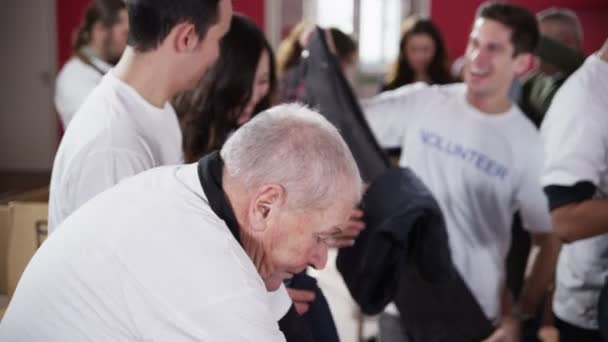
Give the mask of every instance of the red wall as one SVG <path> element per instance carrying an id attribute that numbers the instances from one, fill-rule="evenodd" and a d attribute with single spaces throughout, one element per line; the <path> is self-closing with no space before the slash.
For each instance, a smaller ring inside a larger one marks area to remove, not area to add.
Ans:
<path id="1" fill-rule="evenodd" d="M 258 26 L 263 32 L 265 28 L 265 0 L 232 0 L 233 7 L 235 12 L 239 12 L 251 18 Z"/>
<path id="2" fill-rule="evenodd" d="M 565 7 L 575 10 L 582 23 L 584 34 L 584 51 L 589 54 L 597 50 L 608 36 L 608 1 L 604 0 L 512 0 L 511 2 L 525 7 L 535 12 L 552 6 Z M 476 9 L 484 0 L 431 0 L 431 16 L 441 29 L 451 58 L 455 59 L 463 54 Z"/>
<path id="3" fill-rule="evenodd" d="M 77 28 L 80 22 L 89 0 L 56 0 L 57 25 L 58 45 L 58 66 L 61 66 L 71 55 L 71 38 L 72 34 Z M 264 12 L 265 14 L 264 6 L 265 0 L 232 0 L 234 10 L 251 17 L 259 26 L 263 30 L 265 21 Z"/>
<path id="4" fill-rule="evenodd" d="M 57 51 L 58 55 L 57 56 L 58 66 L 62 66 L 71 54 L 71 41 L 72 33 L 77 29 L 89 1 L 87 0 L 56 0 L 57 30 L 57 42 L 58 46 Z"/>

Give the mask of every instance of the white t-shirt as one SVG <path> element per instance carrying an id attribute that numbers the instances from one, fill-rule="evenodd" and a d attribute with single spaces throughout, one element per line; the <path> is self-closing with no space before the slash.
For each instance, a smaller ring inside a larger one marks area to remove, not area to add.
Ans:
<path id="1" fill-rule="evenodd" d="M 464 84 L 433 86 L 418 83 L 381 94 L 363 102 L 363 108 L 372 129 L 383 146 L 402 146 L 401 166 L 411 168 L 432 192 L 439 204 L 445 217 L 453 261 L 489 319 L 499 318 L 500 296 L 505 280 L 505 261 L 511 239 L 511 226 L 514 213 L 519 210 L 527 229 L 534 232 L 547 232 L 551 229 L 547 203 L 540 184 L 542 150 L 539 135 L 532 123 L 513 105 L 507 112 L 499 114 L 484 114 L 473 107 L 466 101 Z"/>
<path id="2" fill-rule="evenodd" d="M 119 182 L 120 180 L 154 167 L 182 163 L 182 137 L 176 114 L 170 104 L 166 103 L 164 108 L 158 108 L 150 104 L 131 87 L 119 79 L 110 71 L 104 77 L 99 85 L 90 95 L 66 131 L 55 157 L 51 179 L 49 211 L 49 234 L 53 231 L 64 219 L 92 197 Z"/>
<path id="3" fill-rule="evenodd" d="M 224 222 L 211 210 L 198 178 L 196 164 L 157 168 L 128 179 L 88 202 L 65 221 L 62 225 L 41 247 L 26 268 L 0 327 L 0 341 L 228 341 L 284 341 L 270 297 L 251 260 L 235 239 Z"/>
<path id="4" fill-rule="evenodd" d="M 91 62 L 96 68 L 84 62 L 75 55 L 65 64 L 58 75 L 55 86 L 55 93 L 54 102 L 64 128 L 66 128 L 79 108 L 84 102 L 87 97 L 100 82 L 104 74 L 108 72 L 112 66 L 104 61 L 93 56 L 90 56 Z"/>
<path id="5" fill-rule="evenodd" d="M 541 133 L 545 147 L 545 164 L 542 179 L 542 185 L 572 186 L 579 182 L 586 181 L 593 183 L 597 189 L 596 198 L 608 198 L 608 64 L 595 55 L 591 55 L 582 67 L 570 77 L 558 91 L 552 102 L 541 128 Z M 563 245 L 557 266 L 556 289 L 552 308 L 559 318 L 574 325 L 588 329 L 597 329 L 597 305 L 600 290 L 608 273 L 608 233 L 598 236 Z"/>

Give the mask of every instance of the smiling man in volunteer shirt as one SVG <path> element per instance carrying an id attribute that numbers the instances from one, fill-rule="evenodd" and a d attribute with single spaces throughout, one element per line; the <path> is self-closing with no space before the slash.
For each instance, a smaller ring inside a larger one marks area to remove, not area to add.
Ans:
<path id="1" fill-rule="evenodd" d="M 565 342 L 577 341 L 596 342 L 604 341 L 600 334 L 598 318 L 598 301 L 600 292 L 608 277 L 608 39 L 600 51 L 588 57 L 584 64 L 573 74 L 557 92 L 541 128 L 541 133 L 545 147 L 545 163 L 542 181 L 549 200 L 554 227 L 557 235 L 565 242 L 559 257 L 553 306 L 556 326 L 560 332 L 560 341 Z"/>
<path id="2" fill-rule="evenodd" d="M 70 216 L 36 253 L 22 276 L 10 305 L 0 325 L 0 341 L 253 341 L 284 341 L 268 292 L 280 288 L 282 281 L 310 266 L 321 269 L 327 262 L 328 245 L 338 236 L 361 195 L 362 182 L 352 154 L 335 127 L 319 114 L 297 105 L 282 105 L 259 114 L 234 133 L 224 145 L 220 153 L 211 153 L 195 164 L 157 168 L 128 179 L 91 200 Z"/>
<path id="3" fill-rule="evenodd" d="M 527 69 L 539 38 L 536 20 L 533 14 L 522 8 L 507 4 L 491 3 L 480 6 L 470 35 L 465 58 L 465 84 L 430 86 L 420 83 L 383 93 L 362 103 L 372 130 L 384 147 L 401 147 L 404 152 L 400 161 L 401 166 L 411 168 L 430 189 L 438 201 L 445 216 L 453 260 L 487 317 L 499 327 L 490 340 L 499 339 L 506 335 L 509 341 L 517 337 L 517 318 L 533 313 L 552 276 L 559 247 L 559 243 L 552 234 L 547 204 L 540 182 L 542 151 L 539 135 L 534 126 L 509 99 L 508 94 L 513 77 Z M 540 251 L 517 306 L 513 307 L 505 287 L 505 259 L 509 248 L 512 218 L 518 209 L 521 213 L 526 228 L 531 231 L 540 247 Z M 389 307 L 382 319 L 397 321 L 395 307 Z M 405 336 L 392 336 L 396 341 L 405 340 Z"/>

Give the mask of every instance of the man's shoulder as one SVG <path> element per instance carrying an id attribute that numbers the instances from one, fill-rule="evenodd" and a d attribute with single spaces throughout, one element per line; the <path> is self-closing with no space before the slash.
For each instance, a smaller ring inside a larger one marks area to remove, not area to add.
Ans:
<path id="1" fill-rule="evenodd" d="M 420 96 L 427 99 L 432 105 L 444 107 L 445 106 L 449 106 L 453 110 L 458 103 L 462 103 L 462 99 L 464 98 L 466 91 L 466 85 L 463 83 L 454 83 L 450 84 L 440 85 L 435 85 L 427 86 L 424 90 L 420 92 Z"/>

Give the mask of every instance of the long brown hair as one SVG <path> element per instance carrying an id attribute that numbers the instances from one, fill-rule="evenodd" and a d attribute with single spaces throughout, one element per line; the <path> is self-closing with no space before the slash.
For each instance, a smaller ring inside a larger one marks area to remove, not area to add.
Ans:
<path id="1" fill-rule="evenodd" d="M 439 29 L 431 20 L 420 18 L 416 16 L 411 16 L 406 19 L 402 26 L 402 32 L 399 44 L 399 53 L 397 59 L 391 66 L 383 84 L 382 91 L 387 90 L 394 89 L 414 81 L 415 73 L 408 61 L 405 50 L 410 37 L 416 34 L 428 34 L 433 40 L 435 47 L 435 53 L 427 71 L 431 83 L 436 84 L 442 84 L 454 82 L 449 72 L 446 48 Z"/>
<path id="2" fill-rule="evenodd" d="M 269 74 L 269 93 L 258 102 L 254 110 L 254 115 L 270 107 L 276 86 L 276 79 L 274 54 L 270 45 L 264 35 L 251 20 L 239 15 L 234 15 L 231 21 L 230 29 L 220 42 L 220 55 L 217 61 L 205 74 L 194 89 L 183 93 L 177 96 L 173 103 L 181 123 L 183 135 L 183 144 L 184 158 L 186 162 L 193 162 L 210 152 L 221 148 L 231 132 L 238 127 L 238 117 L 252 97 L 251 89 L 254 82 L 258 63 L 264 51 L 268 54 L 270 63 Z"/>

